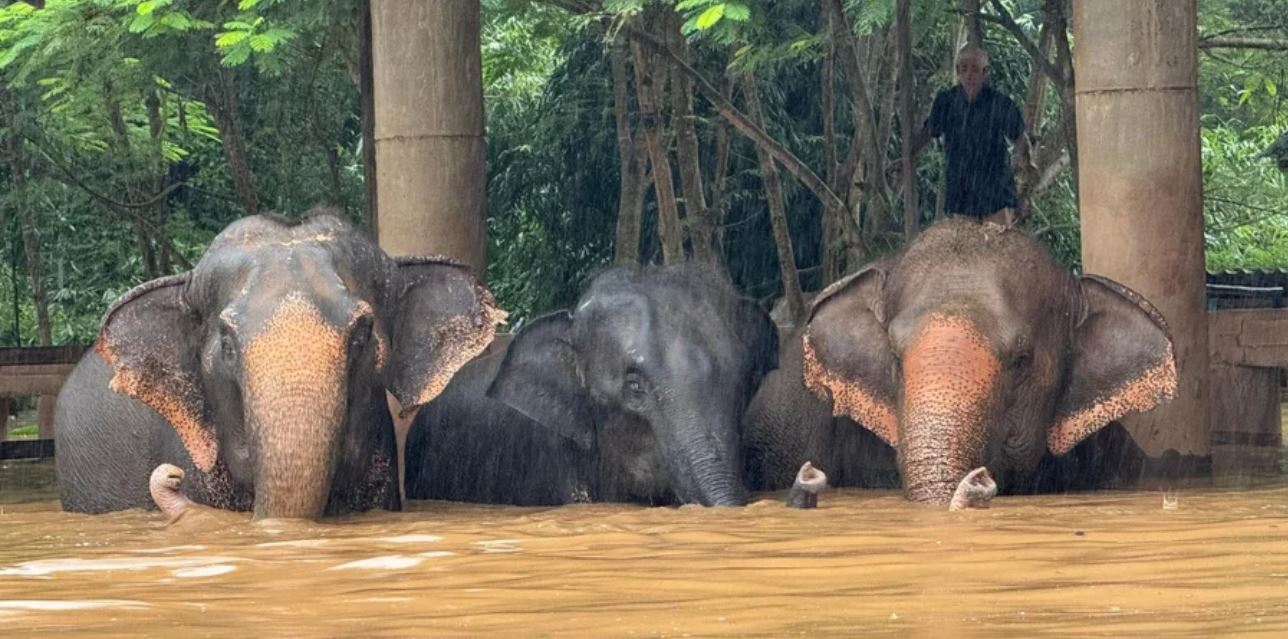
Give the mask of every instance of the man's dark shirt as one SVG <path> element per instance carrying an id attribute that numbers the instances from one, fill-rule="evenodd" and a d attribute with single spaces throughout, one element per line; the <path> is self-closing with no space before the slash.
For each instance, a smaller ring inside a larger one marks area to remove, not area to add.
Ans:
<path id="1" fill-rule="evenodd" d="M 1024 131 L 1023 117 L 1013 101 L 985 84 L 974 101 L 968 101 L 960 85 L 937 94 L 924 128 L 934 137 L 944 136 L 947 168 L 945 204 L 948 212 L 984 217 L 1002 208 L 1017 206 L 1013 174 L 1009 161 L 1006 139 L 1017 140 Z"/>

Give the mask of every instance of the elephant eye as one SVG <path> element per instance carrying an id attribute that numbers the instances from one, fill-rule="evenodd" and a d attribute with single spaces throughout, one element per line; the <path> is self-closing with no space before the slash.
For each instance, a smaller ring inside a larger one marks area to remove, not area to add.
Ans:
<path id="1" fill-rule="evenodd" d="M 230 331 L 227 327 L 222 327 L 220 333 L 220 356 L 226 361 L 230 361 L 234 359 L 236 355 L 236 347 L 235 340 Z"/>
<path id="2" fill-rule="evenodd" d="M 359 351 L 365 347 L 371 338 L 372 325 L 369 319 L 363 318 L 355 325 L 350 333 L 349 344 L 351 351 Z"/>
<path id="3" fill-rule="evenodd" d="M 631 371 L 626 374 L 623 384 L 623 396 L 626 403 L 632 407 L 638 407 L 642 405 L 647 395 L 647 386 L 643 378 L 638 372 Z"/>
<path id="4" fill-rule="evenodd" d="M 1028 366 L 1032 359 L 1032 355 L 1030 351 L 1022 351 L 1017 353 L 1012 357 L 1011 366 L 1012 370 L 1022 370 Z"/>

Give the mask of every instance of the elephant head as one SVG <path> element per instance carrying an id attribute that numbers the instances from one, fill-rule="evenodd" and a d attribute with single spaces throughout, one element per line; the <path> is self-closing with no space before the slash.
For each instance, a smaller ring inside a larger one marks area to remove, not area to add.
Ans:
<path id="1" fill-rule="evenodd" d="M 96 349 L 114 370 L 109 388 L 136 398 L 167 418 L 199 471 L 224 478 L 253 497 L 254 516 L 316 518 L 328 510 L 349 510 L 336 496 L 374 478 L 387 503 L 397 506 L 396 461 L 389 453 L 393 433 L 385 398 L 387 390 L 409 409 L 426 403 L 440 391 L 458 368 L 488 345 L 503 314 L 494 308 L 490 295 L 465 267 L 442 258 L 391 259 L 365 235 L 339 218 L 320 210 L 298 221 L 262 215 L 239 220 L 217 235 L 193 271 L 149 282 L 126 293 L 107 311 Z"/>
<path id="2" fill-rule="evenodd" d="M 516 334 L 487 394 L 506 403 L 539 424 L 559 432 L 595 454 L 598 482 L 602 492 L 653 502 L 674 501 L 707 505 L 744 505 L 747 499 L 741 483 L 740 417 L 762 376 L 776 366 L 777 336 L 767 314 L 753 303 L 737 297 L 728 283 L 714 274 L 691 267 L 642 271 L 616 269 L 597 277 L 573 311 L 560 311 L 537 319 Z"/>
<path id="3" fill-rule="evenodd" d="M 1107 423 L 1129 413 L 1146 411 L 1174 395 L 1177 379 L 1170 335 L 1162 316 L 1140 295 L 1104 277 L 1072 277 L 1028 234 L 964 220 L 948 220 L 926 229 L 902 254 L 876 262 L 830 287 L 815 301 L 804 336 L 805 385 L 832 403 L 834 414 L 850 416 L 897 449 L 905 490 L 911 500 L 946 504 L 958 482 L 971 470 L 985 465 L 1003 485 L 1018 486 L 1032 477 L 1046 449 L 1059 456 Z"/>

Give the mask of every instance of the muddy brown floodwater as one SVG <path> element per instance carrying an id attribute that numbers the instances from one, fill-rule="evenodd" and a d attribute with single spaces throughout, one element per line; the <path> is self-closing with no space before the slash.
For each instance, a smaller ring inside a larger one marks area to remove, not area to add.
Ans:
<path id="1" fill-rule="evenodd" d="M 319 523 L 251 523 L 240 513 L 210 513 L 165 529 L 161 513 L 134 511 L 92 517 L 62 513 L 46 489 L 16 487 L 10 480 L 0 487 L 0 628 L 5 636 L 636 636 L 826 636 L 1015 637 L 1111 635 L 1157 637 L 1288 636 L 1288 488 L 1282 485 L 1235 491 L 1184 489 L 1170 510 L 1158 492 L 1113 492 L 995 499 L 991 509 L 953 513 L 912 505 L 891 491 L 825 491 L 816 510 L 787 509 L 778 494 L 744 509 L 650 508 L 616 505 L 522 508 L 420 502 L 404 513 L 379 512 Z M 17 474 L 31 477 L 46 471 L 34 466 Z"/>

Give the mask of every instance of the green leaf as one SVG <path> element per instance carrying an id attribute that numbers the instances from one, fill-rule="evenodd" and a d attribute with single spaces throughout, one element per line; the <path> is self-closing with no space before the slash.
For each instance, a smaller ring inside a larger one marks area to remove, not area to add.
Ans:
<path id="1" fill-rule="evenodd" d="M 156 23 L 156 19 L 151 15 L 136 15 L 130 23 L 128 30 L 132 33 L 142 33 L 150 28 Z"/>
<path id="2" fill-rule="evenodd" d="M 223 24 L 223 28 L 227 30 L 232 30 L 251 31 L 256 27 L 250 23 L 242 21 L 230 21 Z"/>
<path id="3" fill-rule="evenodd" d="M 723 15 L 726 5 L 722 3 L 710 7 L 703 12 L 697 19 L 696 25 L 699 30 L 707 30 L 719 22 Z"/>
<path id="4" fill-rule="evenodd" d="M 192 22 L 187 15 L 181 12 L 174 12 L 164 15 L 160 20 L 160 24 L 170 29 L 177 31 L 186 31 L 192 26 Z"/>
<path id="5" fill-rule="evenodd" d="M 237 46 L 227 49 L 221 59 L 221 63 L 226 66 L 237 66 L 247 61 L 251 53 L 251 48 L 248 46 Z"/>
<path id="6" fill-rule="evenodd" d="M 260 0 L 239 0 L 238 5 L 238 9 L 242 11 L 246 11 L 251 9 L 259 4 Z"/>
<path id="7" fill-rule="evenodd" d="M 262 34 L 251 36 L 249 43 L 250 48 L 256 52 L 262 53 L 272 51 L 275 45 L 275 41 L 273 39 Z"/>
<path id="8" fill-rule="evenodd" d="M 272 40 L 274 44 L 286 42 L 295 36 L 295 32 L 282 28 L 271 28 L 265 31 L 264 31 L 262 35 Z"/>
<path id="9" fill-rule="evenodd" d="M 156 0 L 146 0 L 137 4 L 136 11 L 137 15 L 144 16 L 150 16 L 157 7 L 158 3 Z"/>
<path id="10" fill-rule="evenodd" d="M 709 5 L 715 0 L 683 0 L 675 6 L 675 10 L 681 12 L 700 7 Z"/>
<path id="11" fill-rule="evenodd" d="M 251 35 L 249 31 L 232 31 L 224 33 L 218 35 L 215 43 L 217 48 L 226 48 L 234 46 L 247 39 Z"/>
<path id="12" fill-rule="evenodd" d="M 681 27 L 681 31 L 683 35 L 688 36 L 698 30 L 697 25 L 698 16 L 696 15 L 686 21 Z"/>
<path id="13" fill-rule="evenodd" d="M 750 15 L 750 10 L 745 4 L 733 2 L 725 4 L 724 18 L 734 21 L 745 21 L 749 19 Z"/>
<path id="14" fill-rule="evenodd" d="M 1277 86 L 1275 82 L 1270 78 L 1266 78 L 1264 83 L 1267 94 L 1271 97 L 1277 97 Z"/>

